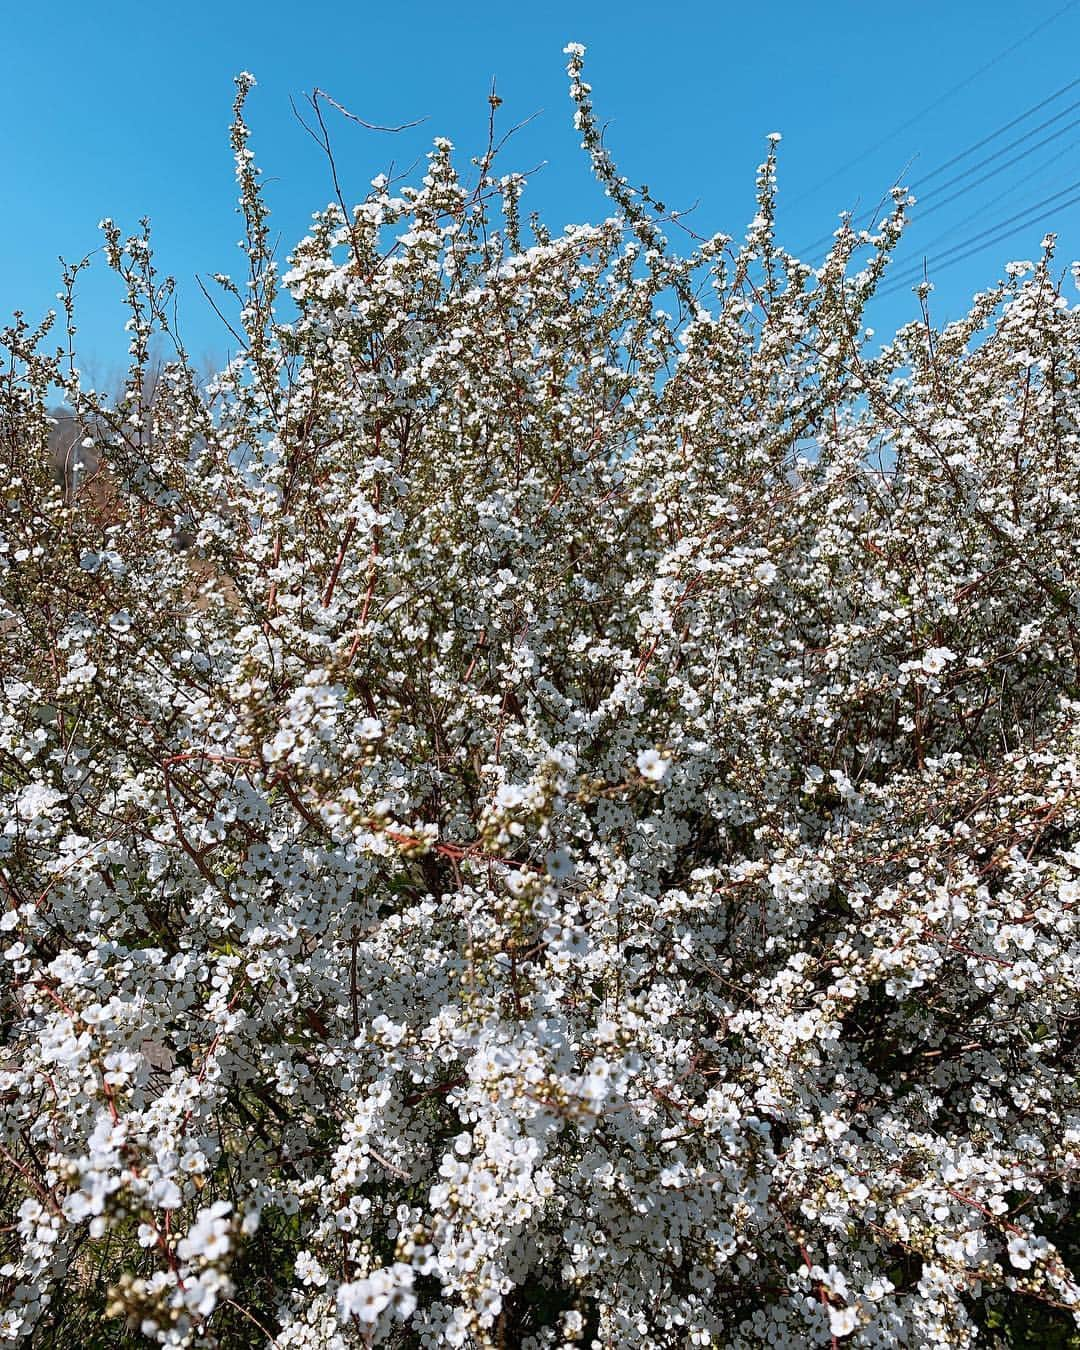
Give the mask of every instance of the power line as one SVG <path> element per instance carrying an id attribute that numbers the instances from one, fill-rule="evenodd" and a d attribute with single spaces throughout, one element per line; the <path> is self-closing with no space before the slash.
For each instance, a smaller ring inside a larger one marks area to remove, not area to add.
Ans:
<path id="1" fill-rule="evenodd" d="M 790 205 L 795 206 L 844 174 L 849 169 L 863 162 L 903 132 L 907 130 L 975 81 L 1064 15 L 1076 7 L 1080 0 L 1069 0 L 1066 4 L 1038 24 L 1018 40 L 1000 52 L 970 75 L 947 90 L 940 96 L 867 149 L 841 166 L 832 174 L 818 182 L 814 187 L 794 200 Z"/>
<path id="2" fill-rule="evenodd" d="M 965 149 L 917 181 L 913 188 L 916 192 L 925 183 L 1025 120 L 1072 89 L 1080 82 L 1078 77 L 979 141 Z M 944 190 L 1028 139 L 1080 106 L 1079 99 L 1051 118 L 1045 121 L 946 183 L 932 190 L 929 195 L 931 200 Z M 817 239 L 799 252 L 804 255 L 814 251 L 834 239 L 834 232 Z M 1025 150 L 1024 155 L 1016 157 L 1001 168 L 1006 167 L 1052 140 L 1053 136 Z M 986 181 L 990 173 L 948 199 L 953 200 Z M 920 214 L 924 216 L 947 203 L 941 202 Z M 1060 129 L 1059 134 L 1063 134 L 1075 126 L 1075 121 Z M 873 219 L 873 215 L 864 216 L 862 220 Z"/>
<path id="3" fill-rule="evenodd" d="M 1069 200 L 1059 203 L 1053 211 L 1015 225 L 1011 224 L 1021 215 L 1025 215 L 1044 206 L 1054 198 L 1048 198 L 1016 216 L 1003 221 L 942 255 L 943 261 L 935 259 L 922 265 L 925 270 L 943 271 L 1013 236 L 1034 225 L 1039 224 L 1049 216 L 1080 202 L 1080 192 L 1076 192 Z M 912 287 L 920 269 L 907 272 L 904 277 L 877 293 L 883 297 Z M 1080 180 L 1054 196 L 1063 195 L 1080 187 Z M 973 242 L 991 233 L 995 236 L 969 247 Z M 949 253 L 956 253 L 958 249 L 963 249 L 957 256 L 949 258 Z"/>
<path id="4" fill-rule="evenodd" d="M 1074 88 L 1080 81 L 1079 76 L 1058 90 L 971 146 L 967 148 L 926 175 L 919 182 L 924 184 L 998 137 Z"/>
<path id="5" fill-rule="evenodd" d="M 1080 104 L 1080 100 L 1076 100 L 1066 108 L 983 159 L 925 195 L 920 199 L 925 201 L 927 196 L 932 199 L 945 190 L 966 178 L 972 173 L 1006 153 L 1075 110 Z M 912 189 L 917 192 L 926 180 L 922 179 Z"/>
<path id="6" fill-rule="evenodd" d="M 1002 201 L 1013 195 L 1017 189 L 1034 178 L 1045 173 L 1051 164 L 1056 162 L 1061 156 L 1067 154 L 1080 145 L 1080 140 L 1073 140 L 1060 155 L 1055 154 L 1013 182 L 1003 196 L 999 197 L 997 201 Z M 979 207 L 974 211 L 954 222 L 947 231 L 922 244 L 923 252 L 929 252 L 944 240 L 954 236 L 959 229 L 971 221 L 984 214 L 984 207 Z"/>
<path id="7" fill-rule="evenodd" d="M 939 262 L 983 238 L 1021 219 L 1080 188 L 1080 179 L 1036 203 L 1028 205 L 1024 209 L 953 246 L 935 257 L 935 263 Z M 909 264 L 894 281 L 900 282 L 909 274 L 917 275 L 921 268 L 922 264 L 913 265 Z"/>
<path id="8" fill-rule="evenodd" d="M 1033 152 L 1058 139 L 1080 124 L 1080 118 L 1076 118 L 1044 139 L 1029 147 L 1005 162 L 992 169 L 970 184 L 943 200 L 934 202 L 934 204 L 923 210 L 919 219 L 923 219 L 953 202 L 1027 157 Z"/>
<path id="9" fill-rule="evenodd" d="M 1003 164 L 999 165 L 959 191 L 923 210 L 919 218 L 921 220 L 950 204 L 1006 170 L 1016 163 L 1026 158 L 1033 152 L 1056 140 L 1061 136 L 1080 125 L 1079 117 L 1033 146 L 1029 147 Z"/>

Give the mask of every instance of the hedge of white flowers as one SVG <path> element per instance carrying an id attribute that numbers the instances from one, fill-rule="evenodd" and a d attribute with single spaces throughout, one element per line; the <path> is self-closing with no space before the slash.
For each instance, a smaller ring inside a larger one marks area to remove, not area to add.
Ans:
<path id="1" fill-rule="evenodd" d="M 567 48 L 576 125 L 615 214 L 557 235 L 522 215 L 523 176 L 496 172 L 494 148 L 462 167 L 439 138 L 416 185 L 376 178 L 361 202 L 322 210 L 280 274 L 242 107 L 254 80 L 239 76 L 232 135 L 246 236 L 244 277 L 215 279 L 238 354 L 207 387 L 184 352 L 147 238 L 103 221 L 107 260 L 127 288 L 132 365 L 123 397 L 107 401 L 80 378 L 73 333 L 79 265 L 67 269 L 59 340 L 19 316 L 5 332 L 0 385 L 0 930 L 0 1342 L 38 1346 L 547 1347 L 1066 1346 L 1080 1307 L 1080 1086 L 1080 308 L 1066 301 L 1051 247 L 975 299 L 970 316 L 937 330 L 920 291 L 909 323 L 883 348 L 863 320 L 911 204 L 903 191 L 872 234 L 843 223 L 820 268 L 797 261 L 774 238 L 775 136 L 745 241 L 699 236 L 619 175 L 604 147 L 577 45 Z M 67 491 L 53 481 L 46 446 L 57 385 L 83 426 L 96 468 Z M 152 402 L 142 398 L 153 342 L 174 343 Z"/>

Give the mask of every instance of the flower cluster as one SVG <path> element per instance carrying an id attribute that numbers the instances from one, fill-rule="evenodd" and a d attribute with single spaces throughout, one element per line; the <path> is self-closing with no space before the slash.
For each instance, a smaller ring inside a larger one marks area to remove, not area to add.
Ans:
<path id="1" fill-rule="evenodd" d="M 0 1343 L 66 1345 L 102 1323 L 171 1346 L 636 1348 L 974 1347 L 1009 1325 L 1058 1344 L 1080 1311 L 1075 1195 L 1080 1173 L 1080 313 L 1059 294 L 1050 246 L 939 331 L 924 313 L 875 351 L 862 316 L 903 226 L 906 194 L 872 237 L 844 227 L 816 270 L 774 240 L 775 135 L 744 244 L 721 235 L 672 248 L 664 207 L 615 172 L 574 45 L 568 51 L 577 128 L 617 214 L 557 236 L 519 214 L 525 179 L 493 174 L 491 153 L 460 174 L 450 142 L 438 139 L 415 186 L 376 179 L 360 204 L 321 211 L 279 277 L 243 110 L 253 79 L 240 76 L 233 129 L 248 277 L 217 279 L 244 345 L 207 386 L 180 348 L 145 400 L 151 336 L 172 336 L 169 295 L 145 239 L 105 222 L 108 260 L 129 294 L 132 363 L 124 395 L 107 402 L 21 316 L 3 335 L 0 534 L 0 989 Z M 47 398 L 60 383 L 98 466 L 64 491 L 49 472 Z M 85 504 L 102 473 L 115 483 L 108 514 Z M 65 275 L 70 331 L 78 267 Z"/>

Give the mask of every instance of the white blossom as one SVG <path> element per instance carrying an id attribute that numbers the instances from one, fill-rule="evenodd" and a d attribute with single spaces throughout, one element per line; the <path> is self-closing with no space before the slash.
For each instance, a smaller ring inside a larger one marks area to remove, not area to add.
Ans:
<path id="1" fill-rule="evenodd" d="M 66 1344 L 90 1328 L 192 1350 L 262 1338 L 293 1350 L 383 1346 L 660 1347 L 972 1347 L 987 1328 L 1059 1341 L 1080 1301 L 1068 1224 L 1080 1150 L 1077 990 L 1080 986 L 1080 508 L 1080 309 L 1062 295 L 1050 245 L 944 328 L 920 308 L 883 347 L 864 321 L 911 204 L 902 187 L 873 235 L 843 223 L 820 266 L 803 265 L 777 242 L 777 132 L 769 136 L 745 239 L 670 232 L 672 213 L 619 172 L 584 75 L 584 47 L 566 47 L 574 126 L 609 205 L 599 223 L 550 232 L 530 213 L 528 178 L 434 140 L 421 166 L 317 212 L 282 270 L 243 111 L 254 79 L 239 75 L 231 136 L 243 230 L 243 269 L 215 279 L 238 353 L 207 383 L 181 354 L 149 384 L 153 351 L 181 348 L 147 235 L 103 219 L 104 257 L 126 295 L 132 370 L 115 399 L 88 389 L 64 349 L 18 320 L 2 336 L 5 494 L 0 504 L 0 981 L 0 1145 L 5 1182 L 0 1341 Z M 58 387 L 101 467 L 58 488 L 40 457 Z"/>

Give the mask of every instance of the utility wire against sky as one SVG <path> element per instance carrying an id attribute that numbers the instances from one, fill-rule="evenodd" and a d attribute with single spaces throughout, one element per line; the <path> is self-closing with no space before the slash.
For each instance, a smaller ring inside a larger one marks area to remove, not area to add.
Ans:
<path id="1" fill-rule="evenodd" d="M 1080 179 L 1058 193 L 987 229 L 931 260 L 921 263 L 918 267 L 906 269 L 903 275 L 877 293 L 883 297 L 911 287 L 918 276 L 932 271 L 936 273 L 947 269 L 1035 225 L 1051 219 L 1063 210 L 1080 202 Z M 1033 219 L 1028 217 L 1052 202 L 1056 203 L 1051 210 L 1036 214 Z M 1063 202 L 1056 200 L 1069 193 L 1074 194 Z"/>
<path id="2" fill-rule="evenodd" d="M 975 234 L 967 237 L 960 243 L 936 255 L 934 259 L 935 265 L 948 257 L 1018 221 L 1025 220 L 1034 213 L 1080 189 L 1080 180 L 1076 180 L 1065 187 L 1034 203 L 1027 205 L 1023 209 Z M 904 272 L 921 271 L 924 264 L 920 263 L 913 268 L 909 265 Z M 896 278 L 897 282 L 903 278 Z"/>
<path id="3" fill-rule="evenodd" d="M 1052 164 L 1058 164 L 1080 145 L 1080 139 L 1074 139 L 1060 152 L 1056 152 L 1051 156 L 1038 164 L 1027 173 L 1016 179 L 996 198 L 997 202 L 1002 202 L 1015 195 L 1018 189 L 1033 179 L 1046 174 Z M 952 222 L 948 229 L 920 246 L 925 255 L 947 240 L 956 237 L 959 230 L 966 225 L 985 216 L 985 205 L 980 205 L 974 211 Z"/>
<path id="4" fill-rule="evenodd" d="M 1031 153 L 1055 141 L 1080 125 L 1080 118 L 1076 118 L 1057 131 L 987 172 L 970 184 L 940 201 L 934 200 L 932 205 L 920 211 L 919 216 L 920 220 L 952 203 L 1019 162 L 1028 158 Z"/>
<path id="5" fill-rule="evenodd" d="M 930 192 L 921 196 L 920 201 L 935 200 L 940 194 L 988 164 L 992 163 L 1002 155 L 1022 144 L 1054 122 L 1080 107 L 1079 99 L 1053 118 L 1048 119 L 991 155 L 986 157 Z M 994 174 L 1014 163 L 1019 159 L 1027 157 L 1032 150 L 1041 148 L 1073 128 L 1080 122 L 1079 117 L 1032 146 L 1028 146 L 1021 155 L 1015 157 L 999 168 L 994 170 Z M 946 201 L 953 200 L 968 190 L 964 188 L 961 193 L 951 195 Z M 989 175 L 985 175 L 976 182 L 984 182 Z M 921 188 L 921 182 L 914 190 L 918 192 Z"/>
<path id="6" fill-rule="evenodd" d="M 1064 86 L 1020 114 L 1016 117 L 923 176 L 918 182 L 923 185 L 1006 132 L 1013 129 L 1017 125 L 1073 89 L 1080 84 L 1080 77 L 1076 77 Z"/>
<path id="7" fill-rule="evenodd" d="M 793 208 L 842 176 L 847 170 L 864 162 L 892 140 L 916 124 L 974 82 L 1079 4 L 1080 0 L 1068 0 L 1068 2 L 968 76 L 950 88 L 872 145 L 836 169 L 833 173 L 818 181 L 814 186 L 790 203 Z"/>
<path id="8" fill-rule="evenodd" d="M 1006 169 L 1080 124 L 1080 119 L 1075 119 L 1034 145 L 1028 145 L 1022 152 L 956 192 L 939 201 L 934 200 L 944 191 L 962 181 L 980 168 L 992 163 L 1080 106 L 1080 99 L 1039 124 L 946 182 L 934 188 L 921 199 L 934 201 L 934 205 L 919 211 L 920 219 L 958 199 Z M 961 151 L 917 181 L 912 190 L 918 193 L 923 185 L 1017 125 L 1073 88 L 1080 80 L 1075 79 L 978 141 Z M 836 233 L 831 231 L 799 250 L 801 257 L 831 243 Z M 872 214 L 868 212 L 862 219 L 865 224 L 872 220 Z"/>

